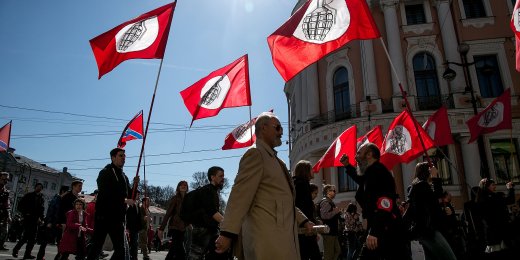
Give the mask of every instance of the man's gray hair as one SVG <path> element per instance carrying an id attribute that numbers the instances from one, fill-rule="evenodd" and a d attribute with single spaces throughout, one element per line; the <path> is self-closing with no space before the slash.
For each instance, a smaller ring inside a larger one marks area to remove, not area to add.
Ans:
<path id="1" fill-rule="evenodd" d="M 255 124 L 255 134 L 257 134 L 258 135 L 262 126 L 268 123 L 273 118 L 279 119 L 278 118 L 274 113 L 270 112 L 263 112 L 258 116 L 256 121 Z"/>
<path id="2" fill-rule="evenodd" d="M 4 171 L 2 171 L 1 173 L 0 171 L 0 176 L 4 176 L 4 175 L 8 176 L 9 179 L 9 173 Z"/>

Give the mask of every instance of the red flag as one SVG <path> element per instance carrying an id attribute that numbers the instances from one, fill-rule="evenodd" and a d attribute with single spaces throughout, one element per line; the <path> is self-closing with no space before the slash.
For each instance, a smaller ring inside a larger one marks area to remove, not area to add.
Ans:
<path id="1" fill-rule="evenodd" d="M 256 140 L 255 130 L 255 126 L 257 116 L 249 121 L 240 125 L 234 129 L 226 136 L 222 150 L 226 150 L 242 148 L 252 146 Z M 273 113 L 273 108 L 269 112 Z"/>
<path id="2" fill-rule="evenodd" d="M 176 2 L 165 5 L 124 23 L 90 40 L 90 44 L 96 59 L 99 71 L 99 75 L 98 79 L 113 69 L 122 62 L 129 59 L 162 59 L 164 54 L 172 18 Z"/>
<path id="3" fill-rule="evenodd" d="M 433 140 L 428 135 L 424 129 L 419 126 L 416 128 L 417 121 L 413 117 L 407 110 L 405 110 L 396 117 L 389 127 L 388 133 L 386 134 L 385 139 L 381 148 L 381 156 L 380 160 L 388 169 L 392 169 L 395 164 L 400 163 L 407 163 L 415 159 L 425 152 L 421 143 L 420 138 L 421 137 L 427 150 L 435 146 Z M 416 132 L 418 128 L 419 133 Z"/>
<path id="4" fill-rule="evenodd" d="M 512 129 L 512 120 L 511 101 L 510 88 L 507 88 L 501 96 L 497 97 L 494 101 L 478 114 L 469 119 L 466 123 L 468 126 L 471 136 L 468 144 L 474 141 L 481 135 L 494 132 L 501 129 Z"/>
<path id="5" fill-rule="evenodd" d="M 192 116 L 192 121 L 203 118 L 215 116 L 224 108 L 244 106 L 250 106 L 251 102 L 249 81 L 248 58 L 247 54 L 230 64 L 211 73 L 194 84 L 180 92 L 186 106 Z"/>
<path id="6" fill-rule="evenodd" d="M 520 72 L 520 1 L 516 1 L 516 2 L 512 16 L 510 23 L 511 28 L 515 34 L 516 50 L 516 70 Z"/>
<path id="7" fill-rule="evenodd" d="M 0 152 L 5 151 L 7 151 L 10 146 L 9 147 L 10 142 L 10 138 L 12 122 L 11 120 L 10 122 L 6 124 L 1 128 L 0 129 Z"/>
<path id="8" fill-rule="evenodd" d="M 423 129 L 426 130 L 429 135 L 434 141 L 437 146 L 442 146 L 454 143 L 451 132 L 450 123 L 449 124 L 447 109 L 443 106 L 433 114 L 423 125 Z"/>
<path id="9" fill-rule="evenodd" d="M 351 165 L 356 165 L 355 157 L 356 153 L 356 130 L 357 132 L 356 124 L 347 129 L 339 136 L 335 140 L 320 159 L 313 167 L 313 172 L 317 173 L 322 168 L 338 166 L 344 166 L 340 161 L 341 155 L 345 154 L 349 156 L 349 161 Z"/>
<path id="10" fill-rule="evenodd" d="M 144 132 L 143 129 L 143 111 L 141 110 L 137 115 L 133 117 L 129 123 L 126 126 L 118 142 L 118 146 L 119 148 L 123 148 L 126 146 L 126 142 L 129 141 L 137 139 L 143 139 Z"/>
<path id="11" fill-rule="evenodd" d="M 381 125 L 378 125 L 375 127 L 363 136 L 358 138 L 357 140 L 357 144 L 356 146 L 358 150 L 361 145 L 362 145 L 369 142 L 374 144 L 379 148 L 383 147 L 382 146 L 383 140 L 384 139 L 381 128 Z"/>
<path id="12" fill-rule="evenodd" d="M 236 127 L 233 131 L 226 136 L 222 150 L 237 149 L 251 146 L 256 140 L 255 129 L 254 125 L 256 121 L 257 116 L 249 121 Z"/>
<path id="13" fill-rule="evenodd" d="M 329 53 L 334 51 L 354 39 L 371 39 L 380 37 L 380 34 L 375 23 L 365 0 L 331 0 L 327 1 L 315 0 L 309 0 L 297 11 L 279 28 L 267 38 L 268 44 L 271 51 L 273 63 L 286 82 L 308 66 L 317 61 Z"/>

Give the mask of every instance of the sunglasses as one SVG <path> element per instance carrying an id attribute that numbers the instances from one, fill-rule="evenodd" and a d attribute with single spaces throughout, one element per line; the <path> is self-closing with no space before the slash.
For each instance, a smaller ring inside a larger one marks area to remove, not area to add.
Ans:
<path id="1" fill-rule="evenodd" d="M 279 132 L 279 131 L 283 130 L 283 127 L 280 125 L 272 125 L 275 129 L 275 130 Z"/>

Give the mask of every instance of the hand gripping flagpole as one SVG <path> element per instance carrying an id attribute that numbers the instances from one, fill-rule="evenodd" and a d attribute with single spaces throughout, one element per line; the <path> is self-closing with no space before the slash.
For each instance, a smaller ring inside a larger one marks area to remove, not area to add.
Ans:
<path id="1" fill-rule="evenodd" d="M 431 159 L 428 154 L 423 140 L 419 130 L 418 122 L 416 121 L 411 109 L 410 104 L 407 98 L 407 92 L 405 91 L 404 90 L 400 79 L 390 58 L 388 51 L 382 37 L 379 38 L 384 50 L 387 57 L 393 73 L 396 78 L 397 79 L 400 90 L 406 105 L 406 108 L 410 114 L 414 122 L 415 129 L 417 132 L 423 149 L 423 153 L 427 156 L 427 160 L 430 166 L 433 166 Z"/>

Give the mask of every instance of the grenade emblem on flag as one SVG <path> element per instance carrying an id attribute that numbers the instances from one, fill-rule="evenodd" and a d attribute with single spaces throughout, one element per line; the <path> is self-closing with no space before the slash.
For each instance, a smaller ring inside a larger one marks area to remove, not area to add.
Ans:
<path id="1" fill-rule="evenodd" d="M 247 132 L 251 127 L 253 124 L 253 120 L 252 120 L 248 122 L 243 124 L 236 128 L 233 132 L 234 137 L 238 140 L 243 138 Z"/>
<path id="2" fill-rule="evenodd" d="M 200 104 L 202 105 L 209 106 L 218 98 L 220 94 L 222 89 L 220 85 L 220 83 L 224 77 L 222 75 L 211 87 L 203 96 L 201 99 Z"/>
<path id="3" fill-rule="evenodd" d="M 486 127 L 490 126 L 493 121 L 496 120 L 499 115 L 499 112 L 497 108 L 497 104 L 494 105 L 494 106 L 487 111 L 486 112 L 483 116 L 484 121 L 483 122 Z"/>
<path id="4" fill-rule="evenodd" d="M 320 0 L 317 0 L 317 5 L 318 7 L 308 14 L 303 18 L 302 29 L 305 36 L 308 40 L 317 40 L 321 41 L 325 39 L 336 19 L 337 10 L 333 8 L 329 5 L 333 0 L 329 2 L 329 4 L 326 3 L 327 0 L 323 0 L 320 5 Z"/>
<path id="5" fill-rule="evenodd" d="M 146 28 L 145 24 L 146 20 L 142 20 L 142 21 L 137 22 L 130 27 L 124 34 L 118 44 L 117 47 L 119 52 L 125 51 L 133 44 L 141 38 L 146 32 Z"/>
<path id="6" fill-rule="evenodd" d="M 393 153 L 398 154 L 402 154 L 406 152 L 406 137 L 403 130 L 404 126 L 396 126 L 393 130 L 389 139 L 390 145 L 390 149 Z"/>

